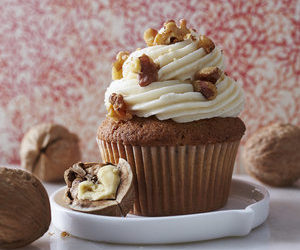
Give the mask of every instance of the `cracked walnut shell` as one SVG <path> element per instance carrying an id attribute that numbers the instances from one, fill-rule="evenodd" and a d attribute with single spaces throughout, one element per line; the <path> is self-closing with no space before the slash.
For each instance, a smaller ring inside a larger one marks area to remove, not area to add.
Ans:
<path id="1" fill-rule="evenodd" d="M 107 165 L 114 165 L 110 163 L 78 163 L 73 165 L 72 167 L 65 171 L 65 180 L 67 187 L 65 194 L 65 198 L 71 209 L 82 212 L 96 214 L 100 215 L 115 216 L 125 216 L 132 210 L 134 202 L 134 198 L 133 175 L 131 168 L 128 162 L 121 158 L 120 157 L 117 167 L 120 172 L 120 182 L 118 186 L 115 199 L 90 200 L 86 199 L 79 199 L 78 196 L 79 188 L 79 184 L 84 181 L 89 180 L 94 182 L 97 181 L 97 174 L 99 169 Z"/>
<path id="2" fill-rule="evenodd" d="M 11 169 L 3 167 L 0 167 L 0 244 L 0 248 L 15 248 L 27 245 L 39 238 L 48 230 L 51 219 L 50 205 L 47 193 L 40 181 L 30 173 L 24 171 L 19 169 Z"/>
<path id="3" fill-rule="evenodd" d="M 63 180 L 64 171 L 72 164 L 80 160 L 81 156 L 78 137 L 74 134 L 69 132 L 67 128 L 56 124 L 47 123 L 43 124 L 40 124 L 33 127 L 26 133 L 22 140 L 20 152 L 21 163 L 21 167 L 31 172 L 40 179 L 47 182 Z"/>

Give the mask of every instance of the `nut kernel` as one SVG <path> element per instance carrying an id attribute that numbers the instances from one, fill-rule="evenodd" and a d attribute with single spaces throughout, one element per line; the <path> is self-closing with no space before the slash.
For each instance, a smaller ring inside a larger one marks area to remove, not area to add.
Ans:
<path id="1" fill-rule="evenodd" d="M 148 46 L 152 46 L 154 45 L 154 41 L 157 34 L 158 33 L 157 30 L 150 28 L 148 29 L 144 32 L 144 39 L 147 45 Z"/>
<path id="2" fill-rule="evenodd" d="M 194 91 L 199 92 L 203 95 L 206 99 L 211 100 L 215 99 L 217 94 L 217 90 L 216 86 L 213 83 L 206 81 L 197 80 L 192 82 L 194 89 Z"/>
<path id="3" fill-rule="evenodd" d="M 138 72 L 138 77 L 139 85 L 142 87 L 144 87 L 148 85 L 153 82 L 157 81 L 158 77 L 158 72 L 159 68 L 158 65 L 156 65 L 150 57 L 145 54 L 144 54 L 138 58 L 140 62 L 141 69 L 139 73 Z"/>
<path id="4" fill-rule="evenodd" d="M 132 118 L 132 114 L 131 114 L 127 111 L 127 107 L 123 97 L 121 94 L 112 93 L 109 98 L 110 105 L 108 109 L 108 113 L 107 116 L 112 118 L 115 120 L 129 120 Z"/>
<path id="5" fill-rule="evenodd" d="M 199 40 L 199 45 L 198 43 L 199 48 L 203 48 L 207 54 L 213 51 L 215 47 L 215 45 L 211 39 L 204 35 L 200 35 Z"/>
<path id="6" fill-rule="evenodd" d="M 116 57 L 116 61 L 113 63 L 112 70 L 112 79 L 115 80 L 121 79 L 123 76 L 122 67 L 124 63 L 127 59 L 129 55 L 129 52 L 126 52 L 122 51 L 118 53 Z"/>
<path id="7" fill-rule="evenodd" d="M 141 72 L 141 63 L 139 59 L 140 58 L 135 58 L 130 65 L 131 72 L 132 72 L 137 74 Z"/>
<path id="8" fill-rule="evenodd" d="M 180 24 L 179 28 L 176 24 L 175 21 L 171 20 L 167 21 L 164 25 L 164 30 L 162 33 L 158 33 L 155 38 L 154 41 L 154 45 L 167 45 L 182 41 L 184 40 L 187 34 L 191 33 L 191 32 L 186 26 L 186 22 L 185 18 L 180 20 Z"/>
<path id="9" fill-rule="evenodd" d="M 202 69 L 197 72 L 196 73 L 194 77 L 196 81 L 197 80 L 208 81 L 213 83 L 215 84 L 221 76 L 222 75 L 222 71 L 217 67 L 207 67 Z"/>

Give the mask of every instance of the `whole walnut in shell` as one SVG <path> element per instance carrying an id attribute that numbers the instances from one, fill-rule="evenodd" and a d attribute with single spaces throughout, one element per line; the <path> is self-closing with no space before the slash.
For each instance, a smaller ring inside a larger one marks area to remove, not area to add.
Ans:
<path id="1" fill-rule="evenodd" d="M 277 123 L 263 128 L 258 131 L 249 138 L 245 145 L 243 156 L 244 163 L 247 171 L 259 180 L 267 184 L 274 186 L 291 186 L 296 180 L 300 178 L 300 128 L 289 124 L 279 124 Z"/>
<path id="2" fill-rule="evenodd" d="M 74 134 L 69 132 L 67 128 L 56 124 L 46 123 L 44 124 L 40 124 L 33 127 L 26 133 L 22 140 L 20 152 L 21 164 L 22 168 L 26 169 L 42 180 L 47 182 L 63 180 L 64 172 L 70 165 L 80 160 L 81 156 L 78 137 Z"/>
<path id="3" fill-rule="evenodd" d="M 51 218 L 49 198 L 45 189 L 39 180 L 30 173 L 24 171 L 19 169 L 11 169 L 0 167 L 0 244 L 0 248 L 15 248 L 24 246 L 29 244 L 43 235 L 48 229 L 50 224 Z"/>

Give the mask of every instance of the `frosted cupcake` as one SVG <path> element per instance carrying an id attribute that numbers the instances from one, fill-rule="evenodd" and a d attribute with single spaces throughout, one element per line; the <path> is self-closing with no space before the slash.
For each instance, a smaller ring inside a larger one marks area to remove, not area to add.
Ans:
<path id="1" fill-rule="evenodd" d="M 158 31 L 151 29 L 146 30 L 144 37 L 148 47 L 130 53 L 120 52 L 113 66 L 113 79 L 105 94 L 105 104 L 109 113 L 98 129 L 97 140 L 103 161 L 116 163 L 120 157 L 127 160 L 133 168 L 136 199 L 133 212 L 138 215 L 151 216 L 177 215 L 210 211 L 220 208 L 226 204 L 228 197 L 235 158 L 240 141 L 245 131 L 245 124 L 237 117 L 244 107 L 244 97 L 242 87 L 224 73 L 224 62 L 222 50 L 217 47 L 208 37 L 197 34 L 195 30 L 187 28 L 185 20 L 181 20 L 179 28 L 173 20 L 165 23 L 163 28 Z"/>

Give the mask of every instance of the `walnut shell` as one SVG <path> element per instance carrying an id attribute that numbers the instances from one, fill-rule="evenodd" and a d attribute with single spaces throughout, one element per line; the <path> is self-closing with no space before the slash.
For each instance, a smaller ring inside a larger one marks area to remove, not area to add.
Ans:
<path id="1" fill-rule="evenodd" d="M 10 169 L 2 167 L 0 169 L 0 244 L 0 248 L 16 248 L 29 244 L 43 235 L 48 230 L 51 219 L 50 205 L 47 193 L 40 181 L 30 173 L 24 171 L 19 169 Z"/>
<path id="2" fill-rule="evenodd" d="M 277 124 L 279 123 L 262 128 L 251 136 L 246 143 L 243 154 L 243 160 L 247 171 L 259 180 L 272 186 L 291 186 L 296 180 L 300 178 L 300 128 L 289 124 Z"/>
<path id="3" fill-rule="evenodd" d="M 65 180 L 67 187 L 65 194 L 65 198 L 71 209 L 76 210 L 82 212 L 96 214 L 100 215 L 115 216 L 126 216 L 130 211 L 133 207 L 134 201 L 134 197 L 133 176 L 131 168 L 128 162 L 121 158 L 120 158 L 117 166 L 120 170 L 121 174 L 120 179 L 120 183 L 116 195 L 116 199 L 94 201 L 86 200 L 81 200 L 77 198 L 77 191 L 79 183 L 87 179 L 92 179 L 93 176 L 97 174 L 98 169 L 106 165 L 112 163 L 78 163 L 73 165 L 72 167 L 65 171 Z"/>
<path id="4" fill-rule="evenodd" d="M 25 134 L 21 143 L 20 155 L 22 168 L 26 169 L 42 180 L 47 182 L 63 180 L 64 171 L 71 165 L 80 160 L 81 156 L 78 137 L 74 134 L 69 132 L 65 127 L 55 124 L 48 123 L 44 124 L 40 124 L 33 127 Z"/>

